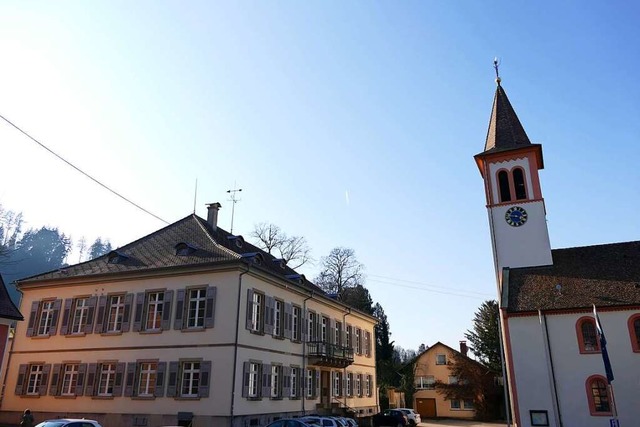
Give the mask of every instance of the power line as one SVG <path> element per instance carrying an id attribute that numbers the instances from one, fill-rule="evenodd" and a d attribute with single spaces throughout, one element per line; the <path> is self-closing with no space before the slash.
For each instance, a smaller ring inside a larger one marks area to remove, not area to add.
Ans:
<path id="1" fill-rule="evenodd" d="M 389 285 L 419 290 L 426 292 L 448 295 L 477 299 L 484 299 L 488 298 L 487 296 L 475 295 L 461 293 L 442 291 L 415 286 L 401 284 L 373 279 L 369 279 L 369 281 L 374 282 L 381 283 Z"/>
<path id="2" fill-rule="evenodd" d="M 116 191 L 112 189 L 70 162 L 33 137 L 9 120 L 0 114 L 0 118 L 2 119 L 17 130 L 50 153 L 68 165 L 88 178 L 113 194 L 137 208 L 144 212 L 165 223 L 165 224 L 169 224 L 167 221 L 154 214 Z"/>
<path id="3" fill-rule="evenodd" d="M 386 276 L 368 275 L 370 281 L 408 288 L 420 290 L 429 292 L 476 298 L 482 298 L 493 297 L 493 294 L 479 292 L 453 288 L 432 285 L 422 282 L 395 278 Z M 401 282 L 415 284 L 424 286 L 411 286 L 395 282 Z M 385 280 L 381 280 L 371 279 L 371 277 L 376 277 L 380 279 L 387 279 Z M 434 289 L 428 289 L 430 288 L 436 288 Z"/>

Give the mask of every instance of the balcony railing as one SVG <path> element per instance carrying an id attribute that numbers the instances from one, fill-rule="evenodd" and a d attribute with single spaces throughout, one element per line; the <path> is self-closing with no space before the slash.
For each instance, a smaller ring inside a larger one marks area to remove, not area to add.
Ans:
<path id="1" fill-rule="evenodd" d="M 307 354 L 311 364 L 322 366 L 338 367 L 340 368 L 348 366 L 353 363 L 354 359 L 353 349 L 338 345 L 319 341 L 307 342 Z"/>

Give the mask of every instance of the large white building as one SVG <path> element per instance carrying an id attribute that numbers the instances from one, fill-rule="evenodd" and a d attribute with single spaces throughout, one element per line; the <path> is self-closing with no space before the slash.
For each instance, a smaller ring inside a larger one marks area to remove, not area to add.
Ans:
<path id="1" fill-rule="evenodd" d="M 97 259 L 19 281 L 28 322 L 19 322 L 13 342 L 0 413 L 0 423 L 14 423 L 25 408 L 30 408 L 37 420 L 65 416 L 95 418 L 108 427 L 131 426 L 152 427 L 164 425 L 249 427 L 262 426 L 275 419 L 319 412 L 346 413 L 362 416 L 377 412 L 374 331 L 375 319 L 332 298 L 279 260 L 217 226 L 218 203 L 210 205 L 207 221 L 194 214 Z"/>
<path id="2" fill-rule="evenodd" d="M 640 426 L 640 242 L 632 242 L 551 250 L 546 221 L 546 212 L 538 171 L 543 168 L 542 146 L 530 142 L 498 79 L 485 148 L 475 159 L 484 180 L 499 296 L 503 340 L 513 422 L 518 427 L 540 426 L 575 427 L 610 426 L 610 420 L 617 417 L 621 426 Z M 611 387 L 607 380 L 593 312 L 595 304 L 608 342 L 607 348 L 615 376 Z"/>

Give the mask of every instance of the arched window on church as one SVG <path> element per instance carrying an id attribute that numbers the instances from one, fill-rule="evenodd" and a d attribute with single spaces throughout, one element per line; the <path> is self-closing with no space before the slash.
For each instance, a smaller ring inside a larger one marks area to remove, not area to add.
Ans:
<path id="1" fill-rule="evenodd" d="M 511 201 L 511 195 L 509 181 L 509 176 L 507 171 L 502 170 L 498 174 L 498 178 L 500 198 L 500 202 L 507 202 Z"/>
<path id="2" fill-rule="evenodd" d="M 515 196 L 516 200 L 522 200 L 527 198 L 525 183 L 524 176 L 524 172 L 522 168 L 514 168 L 512 174 L 513 172 L 513 179 L 515 192 Z"/>
<path id="3" fill-rule="evenodd" d="M 634 352 L 640 353 L 640 313 L 632 315 L 629 319 L 628 326 L 630 336 L 632 348 Z"/>
<path id="4" fill-rule="evenodd" d="M 591 375 L 586 382 L 586 391 L 591 415 L 602 416 L 612 415 L 611 401 L 606 379 L 600 375 Z"/>
<path id="5" fill-rule="evenodd" d="M 595 353 L 600 352 L 600 349 L 597 337 L 595 321 L 593 317 L 589 316 L 579 318 L 576 324 L 576 329 L 580 354 L 581 353 Z"/>

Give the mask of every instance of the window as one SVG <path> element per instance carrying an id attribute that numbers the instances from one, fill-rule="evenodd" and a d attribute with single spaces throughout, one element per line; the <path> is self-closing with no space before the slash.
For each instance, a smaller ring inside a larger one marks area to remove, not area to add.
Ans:
<path id="1" fill-rule="evenodd" d="M 204 323 L 206 300 L 206 288 L 188 289 L 188 303 L 187 324 L 187 328 L 204 328 Z"/>
<path id="2" fill-rule="evenodd" d="M 333 372 L 333 391 L 334 389 L 333 395 L 336 396 L 341 396 L 341 392 L 342 374 L 341 372 Z"/>
<path id="3" fill-rule="evenodd" d="M 447 359 L 445 354 L 437 354 L 436 357 L 436 365 L 446 365 L 447 363 Z"/>
<path id="4" fill-rule="evenodd" d="M 116 367 L 115 363 L 102 363 L 100 367 L 99 379 L 97 395 L 100 396 L 113 396 L 114 381 L 115 382 Z"/>
<path id="5" fill-rule="evenodd" d="M 580 354 L 581 353 L 598 353 L 600 350 L 596 331 L 595 320 L 590 315 L 579 318 L 576 324 L 576 329 Z"/>
<path id="6" fill-rule="evenodd" d="M 84 328 L 87 322 L 89 307 L 88 302 L 89 298 L 79 298 L 75 300 L 75 304 L 73 312 L 73 317 L 70 334 L 77 334 L 84 333 Z"/>
<path id="7" fill-rule="evenodd" d="M 362 340 L 361 338 L 362 332 L 360 328 L 356 328 L 355 334 L 355 338 L 356 354 L 360 355 L 361 353 L 362 355 Z"/>
<path id="8" fill-rule="evenodd" d="M 365 388 L 365 392 L 367 397 L 371 397 L 372 395 L 372 384 L 373 378 L 372 380 L 372 375 L 367 375 L 366 377 Z"/>
<path id="9" fill-rule="evenodd" d="M 299 372 L 299 368 L 295 367 L 291 367 L 290 375 L 291 381 L 290 393 L 290 397 L 295 399 L 299 397 L 298 394 L 299 383 L 298 378 Z"/>
<path id="10" fill-rule="evenodd" d="M 593 375 L 587 379 L 586 383 L 587 395 L 591 415 L 603 415 L 607 416 L 612 414 L 611 406 L 610 403 L 611 401 L 606 379 L 602 376 L 598 375 Z"/>
<path id="11" fill-rule="evenodd" d="M 301 308 L 297 306 L 292 306 L 292 341 L 301 341 L 301 337 L 300 318 Z"/>
<path id="12" fill-rule="evenodd" d="M 282 337 L 284 328 L 283 329 L 284 321 L 284 303 L 281 301 L 276 299 L 274 302 L 274 323 L 273 336 L 278 337 Z"/>
<path id="13" fill-rule="evenodd" d="M 43 385 L 43 364 L 34 364 L 29 367 L 29 373 L 26 394 L 29 395 L 39 395 L 40 391 L 40 386 Z"/>
<path id="14" fill-rule="evenodd" d="M 459 410 L 461 407 L 460 402 L 461 401 L 456 399 L 454 400 L 450 400 L 450 408 L 453 410 Z"/>
<path id="15" fill-rule="evenodd" d="M 138 384 L 136 392 L 136 396 L 147 397 L 154 396 L 155 392 L 157 375 L 157 362 L 141 362 L 139 365 L 139 369 Z"/>
<path id="16" fill-rule="evenodd" d="M 448 379 L 448 384 L 458 384 L 458 378 L 455 376 L 449 376 Z"/>
<path id="17" fill-rule="evenodd" d="M 334 343 L 339 346 L 343 345 L 342 344 L 342 323 L 340 322 L 336 322 L 335 324 L 334 337 Z"/>
<path id="18" fill-rule="evenodd" d="M 346 346 L 347 348 L 352 349 L 353 347 L 353 341 L 352 332 L 353 328 L 351 325 L 347 325 L 346 330 Z"/>
<path id="19" fill-rule="evenodd" d="M 33 301 L 32 303 L 30 316 L 26 336 L 50 336 L 56 334 L 58 316 L 62 301 L 60 298 L 55 300 Z"/>
<path id="20" fill-rule="evenodd" d="M 316 313 L 314 312 L 309 312 L 308 315 L 308 327 L 307 332 L 308 330 L 307 340 L 310 341 L 315 341 L 317 340 L 317 336 Z"/>
<path id="21" fill-rule="evenodd" d="M 628 326 L 631 342 L 632 348 L 634 352 L 640 352 L 640 314 L 634 314 L 629 318 L 628 322 Z"/>
<path id="22" fill-rule="evenodd" d="M 146 312 L 146 316 L 144 329 L 148 331 L 153 330 L 160 330 L 161 328 L 163 315 L 164 301 L 164 292 L 150 292 L 147 297 Z"/>
<path id="23" fill-rule="evenodd" d="M 347 373 L 347 377 L 346 378 L 347 382 L 346 387 L 346 393 L 349 397 L 353 396 L 353 373 Z"/>
<path id="24" fill-rule="evenodd" d="M 271 398 L 282 398 L 283 374 L 283 367 L 280 365 L 271 365 Z"/>
<path id="25" fill-rule="evenodd" d="M 247 362 L 248 366 L 245 375 L 245 379 L 246 397 L 253 398 L 258 398 L 260 395 L 260 378 L 261 364 L 253 362 Z"/>
<path id="26" fill-rule="evenodd" d="M 468 410 L 473 410 L 474 408 L 473 400 L 470 400 L 467 399 L 463 400 L 463 409 Z"/>
<path id="27" fill-rule="evenodd" d="M 113 295 L 109 297 L 108 311 L 108 316 L 107 327 L 106 332 L 121 332 L 124 316 L 124 310 L 125 306 L 124 299 L 124 295 Z"/>
<path id="28" fill-rule="evenodd" d="M 306 382 L 307 394 L 306 392 L 307 397 L 314 397 L 315 387 L 314 388 L 314 383 L 315 371 L 312 369 L 307 369 Z"/>
<path id="29" fill-rule="evenodd" d="M 328 342 L 328 338 L 329 330 L 328 332 L 329 326 L 329 319 L 323 316 L 321 319 L 321 337 L 320 337 L 322 342 L 326 343 Z"/>
<path id="30" fill-rule="evenodd" d="M 432 390 L 436 387 L 434 386 L 435 382 L 435 377 L 433 376 L 421 376 L 416 378 L 416 388 L 419 389 L 425 389 Z"/>
<path id="31" fill-rule="evenodd" d="M 250 290 L 251 295 L 250 304 L 250 325 L 249 329 L 254 332 L 262 333 L 264 330 L 264 316 L 263 318 L 265 300 L 263 294 Z"/>
<path id="32" fill-rule="evenodd" d="M 192 362 L 183 362 L 182 367 L 182 371 L 180 383 L 180 397 L 198 397 L 198 393 L 200 378 L 200 362 L 190 361 Z"/>
<path id="33" fill-rule="evenodd" d="M 509 176 L 507 171 L 503 170 L 498 173 L 498 180 L 499 186 L 500 202 L 507 202 L 511 201 L 511 197 L 509 180 Z"/>
<path id="34" fill-rule="evenodd" d="M 514 168 L 512 172 L 513 176 L 515 195 L 516 200 L 522 200 L 527 198 L 523 168 Z"/>
<path id="35" fill-rule="evenodd" d="M 65 396 L 75 396 L 78 383 L 78 376 L 79 364 L 63 364 L 62 384 L 60 392 L 60 395 Z"/>
<path id="36" fill-rule="evenodd" d="M 356 396 L 361 397 L 362 395 L 362 374 L 357 374 L 355 378 L 355 386 Z"/>

